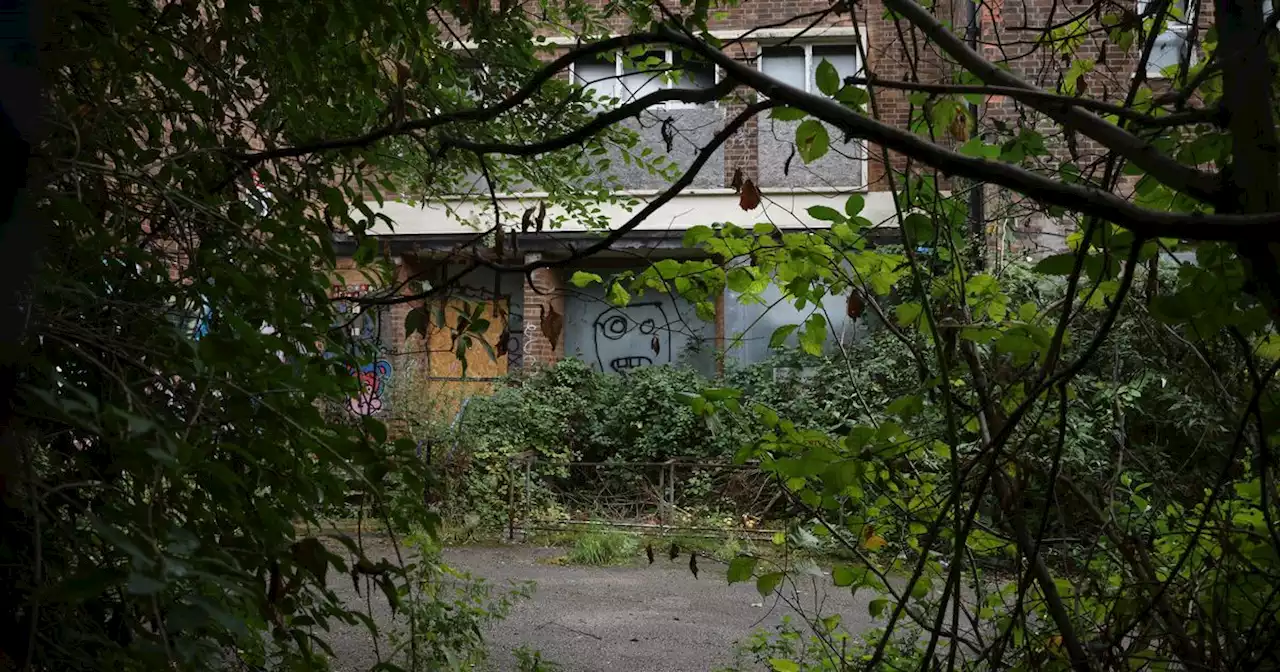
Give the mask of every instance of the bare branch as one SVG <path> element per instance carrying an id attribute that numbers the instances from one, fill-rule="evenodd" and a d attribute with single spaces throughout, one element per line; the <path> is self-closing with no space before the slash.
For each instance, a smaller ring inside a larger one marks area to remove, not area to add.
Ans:
<path id="1" fill-rule="evenodd" d="M 883 123 L 859 113 L 832 99 L 798 90 L 736 61 L 698 41 L 665 28 L 661 32 L 670 42 L 692 50 L 718 65 L 730 76 L 783 104 L 800 109 L 838 127 L 856 138 L 867 140 L 912 157 L 946 173 L 1006 187 L 1048 204 L 1100 217 L 1148 238 L 1165 237 L 1205 241 L 1280 240 L 1280 213 L 1256 215 L 1177 214 L 1143 208 L 1109 192 L 1085 185 L 1065 183 L 1010 164 L 969 157 L 931 142 L 908 131 Z"/>
<path id="2" fill-rule="evenodd" d="M 726 79 L 713 87 L 705 89 L 665 89 L 646 95 L 626 104 L 597 116 L 590 122 L 570 133 L 540 142 L 528 144 L 518 144 L 494 142 L 478 142 L 452 137 L 442 138 L 441 148 L 446 149 L 455 147 L 480 154 L 503 154 L 513 156 L 530 156 L 560 150 L 583 142 L 602 131 L 626 119 L 637 116 L 652 107 L 665 102 L 706 103 L 716 100 L 728 94 L 735 86 L 735 82 Z"/>
<path id="3" fill-rule="evenodd" d="M 1132 108 L 1097 100 L 1015 87 L 953 84 L 932 84 L 889 80 L 873 77 L 847 77 L 844 83 L 862 86 L 876 86 L 892 89 L 942 94 L 975 94 L 1008 96 L 1021 101 L 1034 100 L 1060 104 L 1065 109 L 1072 106 L 1089 109 L 1127 119 L 1145 126 L 1162 127 L 1221 121 L 1220 110 L 1203 108 L 1174 113 L 1158 117 Z"/>
<path id="4" fill-rule="evenodd" d="M 1149 143 L 1087 111 L 1075 108 L 1062 109 L 1058 106 L 1039 101 L 1028 100 L 1024 102 L 1070 129 L 1075 130 L 1107 146 L 1167 186 L 1208 203 L 1214 203 L 1221 195 L 1221 177 L 1184 165 L 1154 149 Z M 886 7 L 899 14 L 929 37 L 964 68 L 988 84 L 1032 90 L 1036 88 L 1011 73 L 998 68 L 972 49 L 914 0 L 885 0 Z"/>

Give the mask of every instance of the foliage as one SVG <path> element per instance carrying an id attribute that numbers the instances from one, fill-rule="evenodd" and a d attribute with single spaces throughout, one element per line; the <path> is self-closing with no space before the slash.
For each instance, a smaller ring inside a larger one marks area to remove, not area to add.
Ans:
<path id="1" fill-rule="evenodd" d="M 635 559 L 640 549 L 640 541 L 637 536 L 616 530 L 600 529 L 592 529 L 578 536 L 568 553 L 567 558 L 571 563 L 586 565 L 603 566 L 627 563 Z"/>
<path id="2" fill-rule="evenodd" d="M 527 647 L 523 645 L 514 649 L 513 654 L 516 659 L 517 667 L 517 672 L 556 672 L 562 669 L 558 664 L 543 658 L 541 651 Z"/>
<path id="3" fill-rule="evenodd" d="M 709 459 L 727 452 L 685 403 L 685 396 L 701 388 L 706 382 L 694 370 L 680 367 L 645 367 L 621 376 L 598 373 L 579 360 L 570 358 L 561 361 L 551 368 L 520 374 L 490 397 L 476 402 L 466 427 L 470 442 L 510 454 L 529 449 L 548 459 L 643 461 L 663 461 L 670 458 Z"/>
<path id="4" fill-rule="evenodd" d="M 6 341 L 0 576 L 0 659 L 21 669 L 217 669 L 226 651 L 265 651 L 280 669 L 322 669 L 329 624 L 364 621 L 325 587 L 336 573 L 371 578 L 387 600 L 441 628 L 441 595 L 413 587 L 428 575 L 364 557 L 354 539 L 339 538 L 357 558 L 353 565 L 298 528 L 319 529 L 323 517 L 343 509 L 383 520 L 390 529 L 432 529 L 436 521 L 422 502 L 431 480 L 409 440 L 392 440 L 382 422 L 345 412 L 358 387 L 351 371 L 374 356 L 366 343 L 352 342 L 330 300 L 336 236 L 351 242 L 364 272 L 383 286 L 393 276 L 365 233 L 377 219 L 367 205 L 413 181 L 422 199 L 456 192 L 482 167 L 500 184 L 533 184 L 560 197 L 587 222 L 599 221 L 573 202 L 611 200 L 591 163 L 571 153 L 537 162 L 496 160 L 483 167 L 470 152 L 434 155 L 428 173 L 404 166 L 421 145 L 407 138 L 360 139 L 367 129 L 423 112 L 472 108 L 467 60 L 451 48 L 451 26 L 424 18 L 466 9 L 411 1 L 386 3 L 58 3 L 42 15 L 46 115 L 16 229 L 32 230 L 22 255 L 41 262 L 32 281 L 12 286 L 3 321 L 23 329 L 20 349 Z M 483 60 L 504 65 L 479 87 L 488 102 L 541 66 L 533 28 L 565 20 L 594 23 L 595 11 L 570 1 L 540 8 L 537 22 L 520 11 L 469 22 Z M 502 120 L 455 122 L 449 132 L 492 139 L 581 123 L 587 112 L 569 83 L 555 80 Z M 625 144 L 630 134 L 620 130 L 603 134 Z"/>
<path id="5" fill-rule="evenodd" d="M 336 234 L 353 244 L 355 261 L 384 282 L 396 273 L 366 233 L 379 219 L 366 202 L 409 188 L 425 202 L 471 188 L 483 174 L 495 212 L 478 215 L 471 256 L 511 272 L 532 272 L 502 241 L 500 191 L 537 188 L 584 226 L 609 227 L 601 202 L 636 205 L 607 174 L 610 148 L 674 179 L 664 160 L 633 153 L 635 135 L 609 122 L 570 80 L 543 69 L 552 46 L 533 34 L 546 26 L 602 51 L 659 45 L 714 62 L 729 84 L 768 93 L 729 121 L 740 126 L 766 109 L 796 124 L 798 160 L 813 163 L 834 149 L 830 130 L 871 143 L 896 209 L 898 248 L 872 248 L 863 195 L 807 213 L 827 228 L 783 233 L 767 222 L 694 226 L 685 237 L 705 258 L 664 262 L 624 278 L 630 289 L 676 292 L 705 309 L 728 287 L 750 302 L 772 281 L 799 307 L 837 295 L 873 307 L 906 354 L 867 382 L 848 361 L 847 401 L 779 399 L 766 404 L 730 387 L 706 388 L 684 409 L 648 406 L 698 381 L 664 370 L 612 385 L 568 368 L 533 374 L 545 397 L 500 392 L 482 417 L 499 419 L 493 433 L 467 449 L 491 469 L 474 479 L 478 501 L 492 501 L 509 456 L 728 455 L 758 460 L 782 485 L 813 536 L 842 546 L 862 564 L 831 574 L 843 587 L 874 590 L 887 625 L 861 666 L 879 668 L 908 624 L 925 632 L 908 658 L 990 668 L 1161 669 L 1276 668 L 1280 534 L 1276 525 L 1276 316 L 1280 311 L 1274 207 L 1279 201 L 1274 27 L 1257 2 L 1201 15 L 1199 4 L 1146 3 L 1141 15 L 1098 3 L 1032 33 L 1034 48 L 997 66 L 966 45 L 928 2 L 884 0 L 884 12 L 842 2 L 827 8 L 860 31 L 877 16 L 907 35 L 904 82 L 844 81 L 819 62 L 816 94 L 784 86 L 718 49 L 711 3 L 694 2 L 672 17 L 647 4 L 391 3 L 59 3 L 47 17 L 48 135 L 38 143 L 30 191 L 41 270 L 0 318 L 25 329 L 21 364 L 5 376 L 1 582 L 0 650 L 24 669 L 210 669 L 224 650 L 267 652 L 282 669 L 318 668 L 328 624 L 360 618 L 325 588 L 330 573 L 353 569 L 298 528 L 345 504 L 398 528 L 433 528 L 436 521 L 414 496 L 432 484 L 411 440 L 390 440 L 382 423 L 338 412 L 358 389 L 349 372 L 373 354 L 344 335 L 328 297 Z M 1063 229 L 1069 249 L 1039 260 L 1029 280 L 987 252 L 988 231 L 1031 218 Z M 406 568 L 365 558 L 355 540 L 339 538 L 357 558 L 353 570 L 410 613 L 440 623 L 439 593 L 418 591 Z M 1146 64 L 1171 15 L 1190 19 L 1186 53 L 1155 82 Z M 1024 196 L 992 221 L 972 221 L 962 180 L 1014 189 Z M 829 325 L 817 313 L 774 334 L 821 354 Z M 420 300 L 449 287 L 416 277 L 400 294 L 364 298 L 366 303 Z M 933 624 L 961 619 L 960 598 L 973 594 L 970 628 L 944 633 Z M 474 319 L 454 333 L 462 355 L 485 325 Z M 622 24 L 651 32 L 603 44 L 594 41 Z M 998 575 L 983 570 L 986 557 L 1008 557 L 1014 571 Z M 880 115 L 886 87 L 898 92 L 892 119 Z M 760 192 L 747 180 L 739 203 L 756 209 Z M 421 332 L 427 317 L 419 305 L 404 326 Z M 984 94 L 1010 101 L 977 114 Z M 658 100 L 632 101 L 617 122 Z M 715 100 L 729 88 L 677 95 Z M 1094 41 L 1126 54 L 1117 66 Z M 510 97 L 541 71 L 541 84 Z"/>
<path id="6" fill-rule="evenodd" d="M 408 603 L 407 609 L 412 628 L 400 627 L 391 634 L 396 657 L 408 660 L 411 649 L 427 670 L 469 670 L 485 663 L 489 654 L 484 638 L 485 630 L 504 618 L 518 601 L 532 598 L 535 587 L 532 582 L 525 582 L 495 595 L 493 587 L 486 580 L 451 568 L 439 561 L 439 547 L 429 538 L 423 538 L 416 544 L 423 553 L 411 572 L 411 589 L 421 590 L 421 597 Z"/>
<path id="7" fill-rule="evenodd" d="M 869 660 L 876 643 L 883 632 L 877 629 L 871 629 L 859 636 L 852 635 L 839 626 L 839 617 L 823 622 L 819 619 L 803 628 L 796 626 L 791 615 L 785 615 L 773 631 L 758 629 L 745 641 L 735 646 L 733 663 L 718 669 L 718 672 L 820 672 L 836 670 L 856 669 Z M 882 659 L 885 669 L 898 670 L 918 669 L 922 664 L 911 636 L 903 633 L 890 642 Z"/>
<path id="8" fill-rule="evenodd" d="M 669 367 L 648 367 L 623 377 L 598 373 L 577 359 L 565 359 L 554 366 L 514 374 L 489 397 L 472 399 L 454 438 L 443 438 L 438 442 L 450 452 L 441 461 L 461 461 L 471 468 L 456 470 L 460 480 L 451 494 L 448 510 L 477 512 L 490 527 L 505 522 L 507 503 L 507 470 L 512 461 L 532 456 L 548 463 L 537 466 L 534 477 L 568 477 L 570 473 L 555 464 L 571 461 L 661 461 L 678 457 L 713 459 L 730 454 L 736 446 L 732 437 L 714 435 L 690 409 L 684 397 L 706 384 L 694 370 Z M 544 501 L 535 478 L 532 495 L 538 503 Z"/>

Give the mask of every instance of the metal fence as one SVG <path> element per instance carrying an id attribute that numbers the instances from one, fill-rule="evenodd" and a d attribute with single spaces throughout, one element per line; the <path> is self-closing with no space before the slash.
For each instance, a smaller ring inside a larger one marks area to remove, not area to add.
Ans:
<path id="1" fill-rule="evenodd" d="M 740 465 L 720 463 L 671 461 L 661 462 L 557 462 L 535 459 L 512 460 L 507 471 L 508 537 L 514 540 L 518 532 L 563 530 L 592 525 L 666 533 L 671 531 L 712 536 L 735 534 L 746 536 L 770 535 L 775 532 L 770 523 L 780 516 L 784 497 L 778 483 L 753 464 Z"/>

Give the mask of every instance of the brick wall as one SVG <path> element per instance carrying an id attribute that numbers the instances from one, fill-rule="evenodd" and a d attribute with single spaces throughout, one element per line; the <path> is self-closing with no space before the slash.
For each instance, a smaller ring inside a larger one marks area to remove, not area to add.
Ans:
<path id="1" fill-rule="evenodd" d="M 565 304 L 563 290 L 563 272 L 557 268 L 538 268 L 526 277 L 523 292 L 523 309 L 524 339 L 523 366 L 548 365 L 559 361 L 564 355 Z M 559 334 L 544 333 L 544 322 L 550 323 L 555 320 L 550 317 L 553 312 L 559 316 Z M 537 262 L 539 255 L 526 255 L 526 263 Z"/>
<path id="2" fill-rule="evenodd" d="M 1049 91 L 1057 91 L 1074 59 L 1091 59 L 1097 63 L 1093 71 L 1086 74 L 1080 90 L 1083 96 L 1122 105 L 1133 81 L 1141 46 L 1139 39 L 1127 53 L 1108 39 L 1101 20 L 1104 14 L 1138 9 L 1138 0 L 1118 0 L 1114 5 L 1104 6 L 1102 14 L 1085 13 L 1082 22 L 1087 36 L 1069 58 L 1037 42 L 1050 27 L 1062 25 L 1081 14 L 1089 6 L 1056 0 L 988 0 L 981 15 L 984 41 L 999 41 L 1003 46 L 987 45 L 983 54 L 990 60 L 1006 63 L 1012 71 L 1027 82 Z M 1002 216 L 1011 234 L 1007 251 L 1017 257 L 1034 257 L 1063 249 L 1066 236 L 1075 228 L 1075 218 L 1054 219 L 1045 215 L 1037 205 L 1005 190 L 988 189 L 988 215 Z M 1083 174 L 1101 180 L 1106 149 L 1087 137 L 1065 133 L 1057 123 L 1008 98 L 992 97 L 984 108 L 984 124 L 991 133 L 997 120 L 1010 125 L 1031 125 L 1045 135 L 1051 162 L 1073 162 Z M 1196 23 L 1200 36 L 1213 24 L 1213 3 L 1202 1 Z M 1137 178 L 1123 176 L 1115 187 L 1118 194 L 1129 195 Z M 1156 92 L 1168 86 L 1167 80 L 1148 80 Z"/>

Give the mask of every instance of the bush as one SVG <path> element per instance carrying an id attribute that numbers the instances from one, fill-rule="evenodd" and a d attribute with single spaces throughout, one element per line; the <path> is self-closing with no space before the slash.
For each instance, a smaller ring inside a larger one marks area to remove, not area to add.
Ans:
<path id="1" fill-rule="evenodd" d="M 661 461 L 673 458 L 708 460 L 727 458 L 740 442 L 712 433 L 685 401 L 685 395 L 697 392 L 709 383 L 692 369 L 653 366 L 621 376 L 596 372 L 579 360 L 567 359 L 554 366 L 513 374 L 503 381 L 491 396 L 471 400 L 459 429 L 455 453 L 453 437 L 437 441 L 440 463 L 448 463 L 458 479 L 447 508 L 451 511 L 469 511 L 479 514 L 487 526 L 498 526 L 505 520 L 507 500 L 506 470 L 513 459 L 528 456 L 556 463 L 572 461 Z M 535 506 L 551 505 L 535 478 L 530 494 Z M 563 478 L 569 475 L 565 470 L 542 465 L 534 476 Z"/>
<path id="2" fill-rule="evenodd" d="M 553 366 L 514 373 L 502 381 L 490 396 L 471 399 L 457 427 L 439 417 L 407 422 L 417 439 L 434 446 L 433 463 L 443 465 L 452 480 L 443 515 L 455 520 L 465 513 L 480 517 L 482 527 L 495 528 L 505 523 L 507 503 L 507 471 L 513 460 L 530 456 L 553 464 L 574 461 L 660 462 L 672 459 L 695 461 L 730 461 L 738 448 L 755 443 L 764 428 L 747 419 L 712 426 L 693 412 L 687 397 L 709 387 L 727 385 L 744 390 L 746 402 L 765 404 L 801 424 L 833 431 L 849 422 L 866 419 L 866 406 L 850 406 L 847 400 L 861 393 L 867 404 L 883 406 L 914 384 L 907 352 L 896 340 L 875 334 L 847 350 L 848 359 L 815 357 L 796 351 L 783 351 L 761 363 L 730 368 L 722 381 L 711 381 L 691 368 L 663 366 L 642 368 L 623 375 L 599 373 L 578 359 L 566 359 Z M 561 486 L 573 487 L 566 470 L 546 465 L 535 467 L 530 492 L 533 508 L 556 506 L 540 483 L 545 478 L 559 478 Z M 684 487 L 698 489 L 699 482 L 689 482 Z"/>

